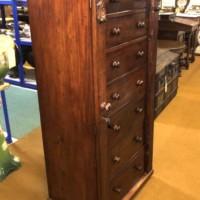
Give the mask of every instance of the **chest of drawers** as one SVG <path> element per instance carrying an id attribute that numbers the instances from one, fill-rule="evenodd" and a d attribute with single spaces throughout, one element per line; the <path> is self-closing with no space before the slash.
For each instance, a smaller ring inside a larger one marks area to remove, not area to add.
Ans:
<path id="1" fill-rule="evenodd" d="M 41 119 L 49 192 L 49 198 L 53 200 L 113 200 L 130 199 L 152 174 L 153 125 L 154 115 L 154 81 L 156 61 L 156 26 L 157 14 L 154 10 L 156 2 L 152 0 L 100 0 L 80 1 L 64 0 L 58 1 L 54 0 L 50 2 L 45 0 L 29 0 L 29 12 L 32 31 L 33 48 L 37 67 L 36 71 Z"/>

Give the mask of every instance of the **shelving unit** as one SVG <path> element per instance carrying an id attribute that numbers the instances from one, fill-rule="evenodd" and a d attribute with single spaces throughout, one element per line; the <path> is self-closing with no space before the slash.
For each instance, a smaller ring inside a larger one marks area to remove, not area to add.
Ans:
<path id="1" fill-rule="evenodd" d="M 32 46 L 32 43 L 30 38 L 24 38 L 20 37 L 19 27 L 18 20 L 18 15 L 17 6 L 27 6 L 27 1 L 21 0 L 0 0 L 0 4 L 2 19 L 2 28 L 5 28 L 6 26 L 5 13 L 4 6 L 7 5 L 11 6 L 12 7 L 12 11 L 14 26 L 15 37 L 15 41 L 18 46 L 20 53 L 22 53 L 21 46 L 23 45 L 28 46 Z M 8 76 L 6 76 L 5 81 L 9 82 L 9 83 L 23 87 L 32 88 L 32 89 L 36 89 L 36 82 L 35 80 L 31 80 L 31 82 L 29 77 L 27 78 L 25 74 L 24 76 L 25 70 L 23 66 L 22 60 L 21 58 L 18 66 L 19 72 L 19 78 L 11 78 Z M 22 58 L 22 56 L 20 57 Z"/>
<path id="2" fill-rule="evenodd" d="M 12 136 L 10 126 L 9 118 L 8 113 L 6 99 L 5 92 L 4 90 L 0 92 L 1 96 L 2 104 L 3 105 L 2 108 L 3 106 L 4 117 L 6 128 L 7 135 L 6 139 L 7 143 L 11 143 L 13 142 L 12 140 Z"/>

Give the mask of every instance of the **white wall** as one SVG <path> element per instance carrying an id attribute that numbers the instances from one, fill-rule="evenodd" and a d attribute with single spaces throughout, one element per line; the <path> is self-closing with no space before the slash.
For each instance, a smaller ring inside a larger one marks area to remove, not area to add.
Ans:
<path id="1" fill-rule="evenodd" d="M 169 6 L 175 6 L 175 0 L 162 0 L 162 6 L 169 5 L 167 6 L 171 5 Z M 190 2 L 189 6 L 192 5 L 200 5 L 200 0 L 190 0 Z"/>
<path id="2" fill-rule="evenodd" d="M 191 6 L 192 4 L 195 5 L 200 5 L 200 0 L 190 0 L 190 2 Z"/>

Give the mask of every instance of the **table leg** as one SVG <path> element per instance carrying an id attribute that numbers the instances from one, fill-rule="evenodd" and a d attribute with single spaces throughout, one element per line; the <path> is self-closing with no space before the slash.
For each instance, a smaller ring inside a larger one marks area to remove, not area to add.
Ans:
<path id="1" fill-rule="evenodd" d="M 194 62 L 195 60 L 195 56 L 196 42 L 197 30 L 195 30 L 192 35 L 192 46 L 191 55 L 192 53 L 190 60 L 190 62 Z"/>

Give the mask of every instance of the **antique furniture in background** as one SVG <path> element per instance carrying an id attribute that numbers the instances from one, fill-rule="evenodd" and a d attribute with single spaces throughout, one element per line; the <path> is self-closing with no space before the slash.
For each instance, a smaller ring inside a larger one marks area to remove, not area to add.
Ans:
<path id="1" fill-rule="evenodd" d="M 158 45 L 157 58 L 156 71 L 156 75 L 155 96 L 155 119 L 169 103 L 175 96 L 177 93 L 178 87 L 179 67 L 179 54 L 171 51 L 167 48 L 159 48 L 159 43 Z"/>
<path id="2" fill-rule="evenodd" d="M 189 67 L 189 62 L 194 62 L 195 58 L 196 41 L 196 37 L 198 29 L 198 23 L 191 20 L 180 18 L 175 17 L 173 20 L 159 20 L 158 25 L 158 38 L 161 39 L 172 39 L 172 37 L 176 38 L 179 31 L 184 31 L 186 35 L 185 40 L 186 38 L 186 43 L 187 47 L 186 54 L 187 54 L 185 60 L 186 63 L 185 66 L 187 70 Z"/>
<path id="3" fill-rule="evenodd" d="M 182 68 L 185 67 L 186 62 L 184 61 L 186 60 L 184 54 L 186 49 L 186 45 L 185 43 L 173 40 L 158 40 L 157 45 L 159 49 L 164 49 L 168 51 L 171 51 L 177 54 L 175 55 L 178 55 L 178 61 L 179 63 L 178 68 L 178 72 L 180 78 L 182 75 Z M 174 54 L 168 52 L 165 54 L 172 54 L 172 55 Z M 158 58 L 157 61 L 158 63 Z M 164 56 L 163 54 L 162 56 Z M 161 56 L 160 58 L 162 58 Z M 171 60 L 170 58 L 169 60 Z"/>
<path id="4" fill-rule="evenodd" d="M 153 172 L 152 165 L 154 107 L 154 83 L 156 59 L 156 47 L 157 9 L 155 0 L 127 0 L 123 1 L 111 0 L 93 0 L 89 1 L 57 0 L 48 1 L 44 0 L 28 0 L 29 11 L 34 53 L 36 61 L 36 71 L 44 148 L 50 199 L 57 200 L 113 200 L 130 199 L 147 180 Z"/>

